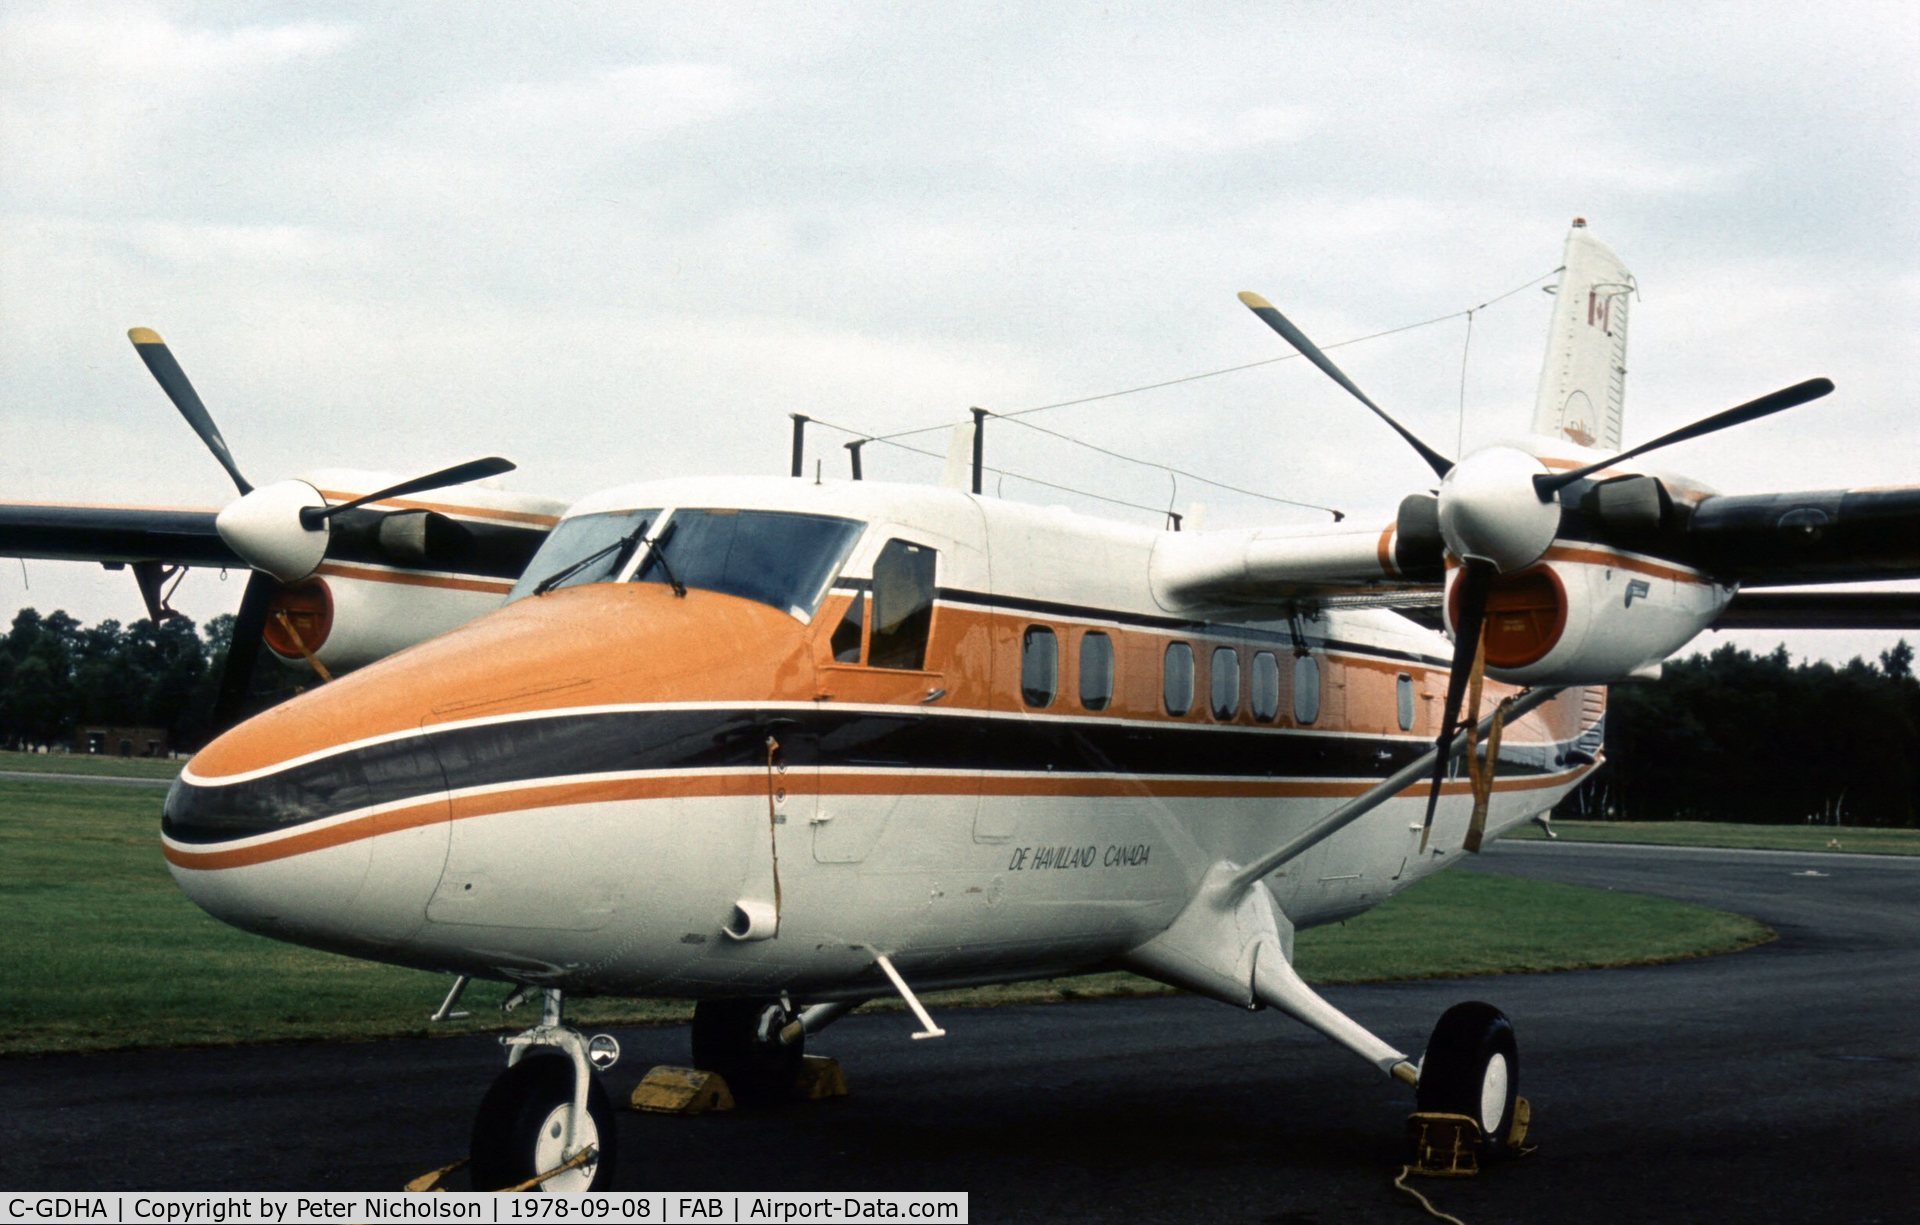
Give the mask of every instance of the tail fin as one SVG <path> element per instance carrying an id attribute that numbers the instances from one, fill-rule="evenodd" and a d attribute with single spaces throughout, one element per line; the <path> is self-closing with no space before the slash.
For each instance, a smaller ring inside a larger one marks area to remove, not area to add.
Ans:
<path id="1" fill-rule="evenodd" d="M 1621 447 L 1628 314 L 1630 299 L 1636 287 L 1633 277 L 1613 252 L 1591 236 L 1583 219 L 1575 219 L 1566 241 L 1564 259 L 1538 392 L 1533 433 L 1566 438 L 1583 446 L 1615 451 Z"/>

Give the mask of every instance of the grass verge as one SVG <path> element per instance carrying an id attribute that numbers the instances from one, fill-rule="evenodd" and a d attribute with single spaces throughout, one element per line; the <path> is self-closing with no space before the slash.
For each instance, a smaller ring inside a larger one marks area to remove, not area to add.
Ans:
<path id="1" fill-rule="evenodd" d="M 38 754 L 0 750 L 0 771 L 6 771 L 170 779 L 176 776 L 184 763 L 177 760 L 61 753 Z"/>
<path id="2" fill-rule="evenodd" d="M 7 967 L 6 989 L 0 992 L 0 1054 L 309 1039 L 356 1040 L 426 1034 L 426 1018 L 451 980 L 284 945 L 233 930 L 201 913 L 174 886 L 158 851 L 156 795 L 81 783 L 0 782 L 0 964 Z M 1770 938 L 1767 929 L 1752 920 L 1659 899 L 1464 873 L 1445 873 L 1349 923 L 1302 933 L 1297 956 L 1303 975 L 1323 983 L 1637 964 L 1739 949 Z M 1167 989 L 1130 975 L 1106 974 L 935 994 L 930 1004 L 945 1008 L 1162 993 Z M 690 1005 L 672 1001 L 582 1000 L 568 1011 L 582 1025 L 675 1021 L 690 1016 Z M 499 1029 L 504 985 L 476 984 L 465 1002 L 475 1017 L 431 1029 L 437 1033 Z"/>
<path id="3" fill-rule="evenodd" d="M 1554 832 L 1567 841 L 1695 847 L 1820 852 L 1834 851 L 1894 855 L 1920 855 L 1920 830 L 1857 827 L 1793 826 L 1677 821 L 1640 822 L 1553 821 Z M 1545 840 L 1538 826 L 1530 823 L 1503 836 L 1510 839 Z"/>

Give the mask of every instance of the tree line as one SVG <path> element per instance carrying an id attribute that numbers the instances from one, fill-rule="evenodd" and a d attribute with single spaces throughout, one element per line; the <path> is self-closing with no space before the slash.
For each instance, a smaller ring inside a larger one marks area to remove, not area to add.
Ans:
<path id="1" fill-rule="evenodd" d="M 1784 645 L 1760 656 L 1727 643 L 1706 654 L 1670 660 L 1659 681 L 1610 687 L 1606 739 L 1608 763 L 1556 810 L 1562 816 L 1915 827 L 1920 824 L 1920 682 L 1913 673 L 1915 649 L 1903 639 L 1872 663 L 1857 657 L 1846 665 L 1792 661 Z"/>
<path id="2" fill-rule="evenodd" d="M 215 616 L 201 632 L 189 617 L 171 617 L 158 624 L 144 618 L 127 625 L 110 619 L 88 628 L 62 610 L 43 616 L 33 608 L 21 609 L 0 641 L 0 746 L 17 749 L 71 744 L 77 727 L 97 725 L 164 728 L 174 748 L 196 748 L 210 737 L 212 707 L 233 626 L 233 615 Z"/>
<path id="3" fill-rule="evenodd" d="M 1727 644 L 1712 652 L 1669 661 L 1659 682 L 1617 684 L 1610 691 L 1606 738 L 1608 764 L 1561 804 L 1561 816 L 1897 826 L 1920 826 L 1920 682 L 1913 673 L 1915 651 L 1904 639 L 1872 663 L 1793 662 L 1784 645 L 1760 656 Z M 212 735 L 211 711 L 233 626 L 232 615 L 217 616 L 201 631 L 186 617 L 84 626 L 61 610 L 45 615 L 26 607 L 0 640 L 0 747 L 70 744 L 79 725 L 164 727 L 175 749 L 196 749 Z"/>

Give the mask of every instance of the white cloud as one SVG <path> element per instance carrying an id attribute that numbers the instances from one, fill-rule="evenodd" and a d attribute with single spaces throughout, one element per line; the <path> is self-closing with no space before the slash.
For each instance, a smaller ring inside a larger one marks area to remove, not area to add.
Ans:
<path id="1" fill-rule="evenodd" d="M 7 194 L 70 199 L 114 187 L 136 189 L 142 172 L 164 174 L 163 154 L 175 132 L 204 122 L 201 106 L 240 95 L 277 69 L 334 55 L 352 45 L 355 31 L 349 26 L 312 22 L 247 26 L 226 30 L 188 27 L 150 9 L 96 9 L 77 16 L 65 6 L 15 14 L 0 20 L 0 145 L 7 157 Z"/>
<path id="2" fill-rule="evenodd" d="M 1129 162 L 1175 157 L 1252 153 L 1267 145 L 1290 143 L 1301 138 L 1311 127 L 1311 116 L 1304 108 L 1267 106 L 1217 115 L 1083 107 L 1072 116 L 1076 126 L 1099 156 Z"/>

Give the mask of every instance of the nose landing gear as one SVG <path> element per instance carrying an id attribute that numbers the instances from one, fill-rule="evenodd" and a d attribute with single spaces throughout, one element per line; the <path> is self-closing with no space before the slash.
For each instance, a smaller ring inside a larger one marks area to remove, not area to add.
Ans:
<path id="1" fill-rule="evenodd" d="M 611 1186 L 618 1139 L 607 1094 L 592 1069 L 611 1065 L 603 1043 L 597 1047 L 562 1021 L 562 992 L 545 990 L 542 1023 L 501 1041 L 510 1048 L 508 1067 L 489 1088 L 475 1119 L 470 1149 L 472 1186 L 486 1190 L 517 1188 L 537 1181 L 538 1189 L 556 1192 L 602 1191 Z"/>

